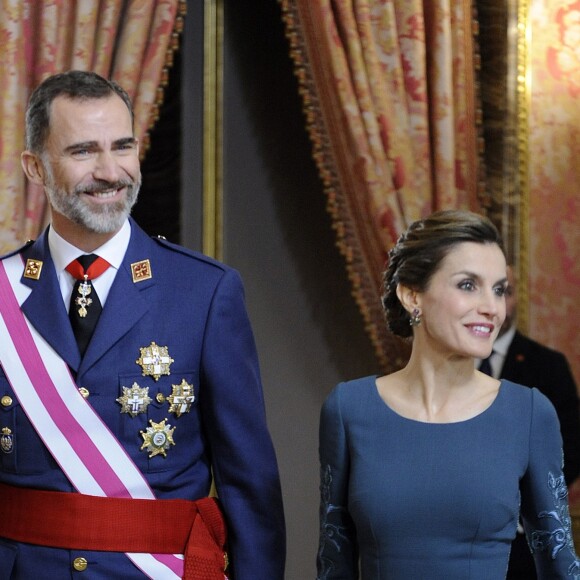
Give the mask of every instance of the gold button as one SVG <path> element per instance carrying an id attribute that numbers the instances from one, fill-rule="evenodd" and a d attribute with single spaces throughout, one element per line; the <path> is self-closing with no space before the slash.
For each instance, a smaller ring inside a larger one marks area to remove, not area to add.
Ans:
<path id="1" fill-rule="evenodd" d="M 88 564 L 87 560 L 83 557 L 77 557 L 73 562 L 73 568 L 77 571 L 81 572 L 85 570 L 88 566 Z"/>
<path id="2" fill-rule="evenodd" d="M 7 395 L 6 395 L 2 397 L 0 401 L 2 405 L 2 406 L 7 407 L 11 405 L 13 401 L 11 397 Z"/>
<path id="3" fill-rule="evenodd" d="M 87 399 L 89 396 L 89 390 L 84 387 L 80 387 L 79 390 L 79 391 L 83 398 Z"/>
<path id="4" fill-rule="evenodd" d="M 158 393 L 156 396 L 156 401 L 161 404 L 165 402 L 166 399 L 163 393 Z"/>

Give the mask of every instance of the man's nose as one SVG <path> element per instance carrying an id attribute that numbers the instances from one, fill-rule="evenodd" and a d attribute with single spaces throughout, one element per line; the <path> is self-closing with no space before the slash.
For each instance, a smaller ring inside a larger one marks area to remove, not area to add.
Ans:
<path id="1" fill-rule="evenodd" d="M 97 157 L 95 167 L 93 172 L 95 179 L 112 182 L 115 182 L 120 180 L 122 173 L 121 168 L 114 156 L 109 152 L 102 152 Z"/>

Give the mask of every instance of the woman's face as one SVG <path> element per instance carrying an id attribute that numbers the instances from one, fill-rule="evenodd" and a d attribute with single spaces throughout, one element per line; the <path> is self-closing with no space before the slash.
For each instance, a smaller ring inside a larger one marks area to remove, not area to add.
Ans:
<path id="1" fill-rule="evenodd" d="M 465 242 L 457 245 L 448 253 L 433 276 L 426 290 L 418 295 L 419 305 L 422 312 L 422 325 L 416 329 L 433 349 L 446 353 L 453 353 L 458 355 L 483 358 L 488 356 L 505 317 L 506 262 L 502 250 L 495 244 L 482 244 L 470 242 Z"/>

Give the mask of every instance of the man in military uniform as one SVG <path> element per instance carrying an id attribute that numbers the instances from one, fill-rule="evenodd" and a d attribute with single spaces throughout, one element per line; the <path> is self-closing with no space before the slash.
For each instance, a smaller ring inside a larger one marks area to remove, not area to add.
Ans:
<path id="1" fill-rule="evenodd" d="M 51 210 L 51 224 L 41 237 L 0 262 L 0 578 L 66 578 L 82 571 L 88 578 L 175 578 L 255 580 L 282 580 L 285 557 L 284 519 L 276 458 L 267 428 L 255 345 L 237 272 L 218 262 L 165 241 L 148 237 L 128 215 L 137 198 L 141 177 L 130 99 L 118 85 L 93 73 L 73 71 L 48 78 L 32 93 L 27 113 L 27 145 L 21 163 L 30 182 L 44 186 Z M 213 479 L 219 500 L 208 498 Z"/>

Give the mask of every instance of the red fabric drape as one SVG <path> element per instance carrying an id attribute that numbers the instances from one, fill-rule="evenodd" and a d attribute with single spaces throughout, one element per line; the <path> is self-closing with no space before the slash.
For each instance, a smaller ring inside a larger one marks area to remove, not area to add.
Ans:
<path id="1" fill-rule="evenodd" d="M 142 143 L 142 153 L 147 149 L 148 131 L 156 119 L 173 53 L 176 48 L 186 9 L 186 0 L 85 0 L 78 2 L 63 0 L 3 0 L 0 4 L 0 31 L 3 49 L 0 53 L 0 177 L 3 186 L 0 190 L 0 254 L 23 244 L 24 239 L 36 237 L 44 225 L 46 209 L 44 194 L 40 188 L 27 187 L 19 159 L 24 146 L 24 113 L 29 94 L 43 79 L 54 73 L 71 69 L 93 70 L 120 83 L 133 99 L 135 111 L 135 133 Z"/>
<path id="2" fill-rule="evenodd" d="M 401 367 L 407 356 L 407 347 L 391 335 L 385 325 L 380 301 L 381 277 L 388 250 L 408 224 L 436 209 L 451 208 L 478 209 L 478 147 L 471 0 L 316 0 L 279 0 L 303 99 L 307 127 L 314 146 L 314 156 L 322 178 L 340 249 L 344 255 L 355 298 L 360 308 L 381 365 L 386 371 Z"/>

